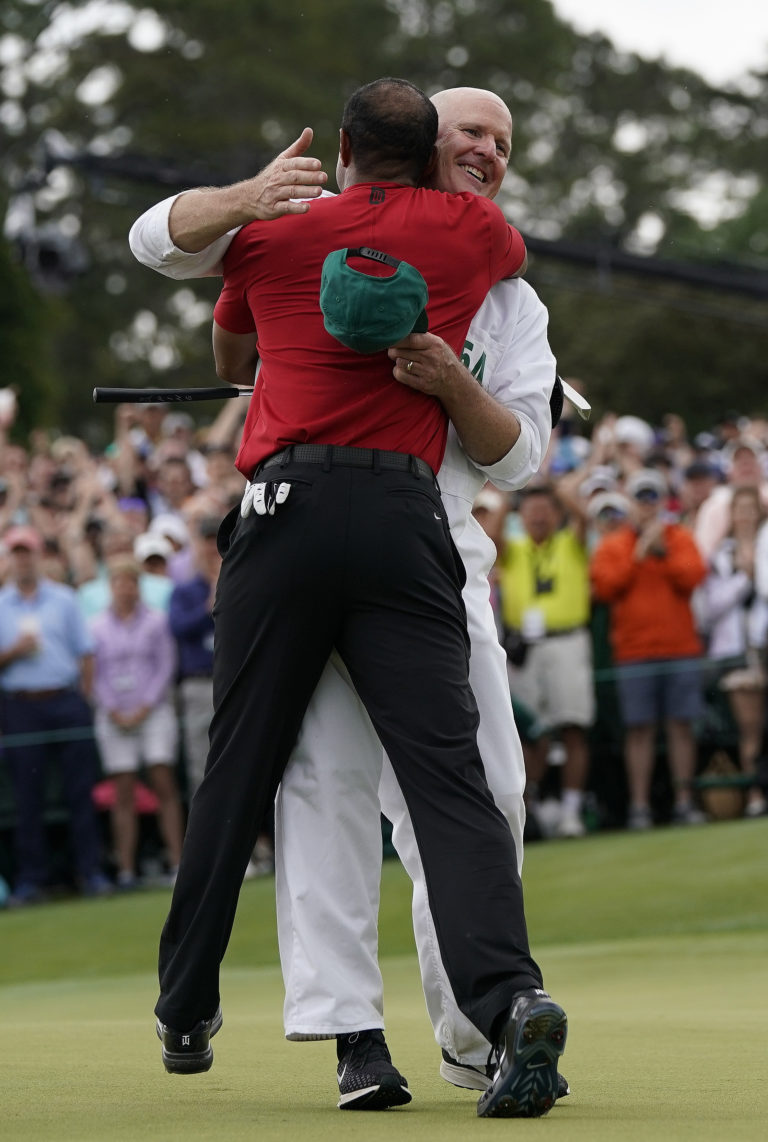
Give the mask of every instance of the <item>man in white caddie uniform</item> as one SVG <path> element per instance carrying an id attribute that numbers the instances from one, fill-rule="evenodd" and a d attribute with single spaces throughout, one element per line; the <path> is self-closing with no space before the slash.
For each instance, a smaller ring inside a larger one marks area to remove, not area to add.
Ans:
<path id="1" fill-rule="evenodd" d="M 286 990 L 284 1015 L 286 1036 L 295 1040 L 337 1038 L 340 1061 L 351 1038 L 384 1026 L 381 977 L 377 957 L 377 926 L 381 854 L 380 809 L 392 823 L 394 845 L 414 884 L 413 920 L 427 1006 L 443 1056 L 441 1075 L 454 1084 L 479 1091 L 486 1088 L 489 1045 L 456 1005 L 440 957 L 413 830 L 400 790 L 378 738 L 335 653 L 318 684 L 278 796 L 276 818 L 276 882 L 279 944 Z M 468 401 L 483 400 L 473 423 L 462 422 L 461 442 L 453 425 L 438 478 L 452 534 L 466 569 L 465 603 L 472 646 L 470 679 L 480 713 L 478 742 L 490 788 L 513 833 L 518 865 L 522 865 L 525 769 L 509 695 L 505 655 L 499 643 L 490 603 L 488 577 L 496 550 L 471 513 L 472 501 L 488 479 L 504 490 L 522 487 L 538 469 L 551 432 L 550 398 L 557 368 L 547 340 L 547 311 L 528 284 L 515 278 L 495 286 L 471 324 L 465 345 L 461 382 Z M 131 248 L 139 261 L 175 279 L 215 275 L 237 226 L 254 217 L 267 218 L 309 207 L 287 199 L 320 193 L 316 161 L 301 158 L 312 138 L 307 132 L 262 175 L 230 189 L 189 193 L 157 204 L 137 221 L 131 231 Z M 495 197 L 505 173 L 511 144 L 511 117 L 505 104 L 490 92 L 459 88 L 434 96 L 440 119 L 435 187 Z M 342 1107 L 362 1110 L 376 1083 L 376 1051 L 363 1060 L 371 1083 L 346 1091 L 340 1077 Z M 457 361 L 425 353 L 419 358 L 419 335 L 413 335 L 407 357 L 421 360 L 424 373 L 456 375 Z"/>

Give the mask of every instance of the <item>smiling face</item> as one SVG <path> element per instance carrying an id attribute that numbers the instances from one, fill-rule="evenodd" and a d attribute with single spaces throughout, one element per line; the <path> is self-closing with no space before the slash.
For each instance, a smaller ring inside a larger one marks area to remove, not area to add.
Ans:
<path id="1" fill-rule="evenodd" d="M 511 149 L 512 122 L 510 113 L 504 102 L 491 92 L 473 88 L 454 88 L 437 93 L 432 100 L 438 112 L 437 162 L 429 184 L 433 188 L 451 193 L 471 192 L 493 199 L 498 193 L 506 171 Z"/>

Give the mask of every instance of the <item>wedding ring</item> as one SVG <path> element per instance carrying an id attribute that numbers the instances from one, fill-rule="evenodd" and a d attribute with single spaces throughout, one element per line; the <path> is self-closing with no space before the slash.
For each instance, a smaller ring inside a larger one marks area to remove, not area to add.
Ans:
<path id="1" fill-rule="evenodd" d="M 406 370 L 409 374 L 410 373 L 412 369 L 414 364 L 414 360 L 409 360 L 406 366 Z"/>

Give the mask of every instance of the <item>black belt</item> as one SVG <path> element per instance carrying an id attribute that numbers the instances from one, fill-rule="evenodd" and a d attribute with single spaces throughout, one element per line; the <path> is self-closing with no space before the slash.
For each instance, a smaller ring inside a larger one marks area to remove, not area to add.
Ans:
<path id="1" fill-rule="evenodd" d="M 5 696 L 11 699 L 26 701 L 40 701 L 52 699 L 72 692 L 71 688 L 50 688 L 52 689 L 30 690 L 22 690 L 4 691 Z"/>
<path id="2" fill-rule="evenodd" d="M 264 460 L 257 468 L 257 472 L 276 465 L 285 465 L 291 462 L 372 469 L 410 471 L 434 481 L 435 477 L 433 471 L 425 461 L 411 454 L 367 448 L 318 444 L 304 444 L 290 446 Z"/>

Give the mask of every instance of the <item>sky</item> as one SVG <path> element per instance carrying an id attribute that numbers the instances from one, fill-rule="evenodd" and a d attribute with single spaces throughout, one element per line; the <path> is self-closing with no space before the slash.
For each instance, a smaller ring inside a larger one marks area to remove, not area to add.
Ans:
<path id="1" fill-rule="evenodd" d="M 664 57 L 668 63 L 689 67 L 714 84 L 736 81 L 751 68 L 768 69 L 768 0 L 728 0 L 718 3 L 713 0 L 644 0 L 640 3 L 629 0 L 551 0 L 557 14 L 581 32 L 601 31 L 621 49 L 633 51 L 647 58 Z"/>

